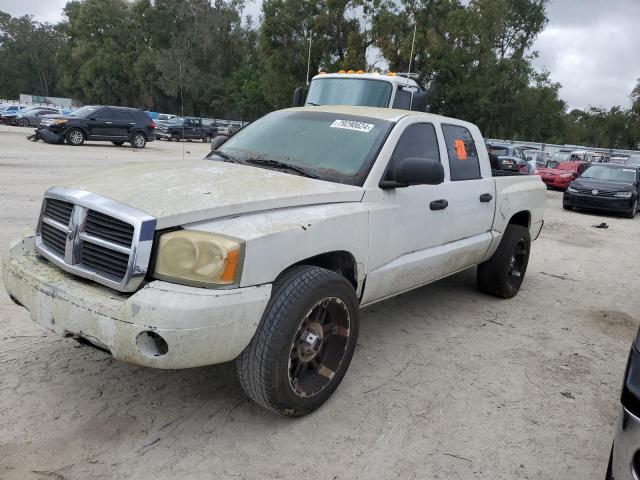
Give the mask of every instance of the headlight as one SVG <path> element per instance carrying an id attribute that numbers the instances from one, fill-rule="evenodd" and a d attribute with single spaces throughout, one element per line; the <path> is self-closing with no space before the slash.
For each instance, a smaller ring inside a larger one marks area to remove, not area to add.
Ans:
<path id="1" fill-rule="evenodd" d="M 566 191 L 572 193 L 577 193 L 578 191 L 578 190 L 572 187 L 568 187 Z"/>
<path id="2" fill-rule="evenodd" d="M 205 232 L 186 230 L 180 230 L 162 234 L 159 239 L 155 260 L 155 266 L 154 277 L 162 280 L 196 286 L 213 287 L 230 286 L 237 285 L 240 279 L 243 245 L 242 241 L 219 235 Z"/>
<path id="3" fill-rule="evenodd" d="M 560 177 L 563 178 L 569 178 L 573 176 L 572 174 L 568 173 L 566 174 L 561 174 Z"/>
<path id="4" fill-rule="evenodd" d="M 614 193 L 614 197 L 625 198 L 629 198 L 632 196 L 632 192 L 630 191 L 626 191 L 628 192 L 618 192 Z"/>
<path id="5" fill-rule="evenodd" d="M 68 122 L 68 119 L 52 119 L 47 121 L 48 124 L 64 124 Z"/>

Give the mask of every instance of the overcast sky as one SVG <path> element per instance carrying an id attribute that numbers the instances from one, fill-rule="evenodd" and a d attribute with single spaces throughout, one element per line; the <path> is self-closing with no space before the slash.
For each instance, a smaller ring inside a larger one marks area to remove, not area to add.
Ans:
<path id="1" fill-rule="evenodd" d="M 572 107 L 582 108 L 589 105 L 598 105 L 608 107 L 619 104 L 627 108 L 630 104 L 629 95 L 640 75 L 640 0 L 550 0 L 548 11 L 549 23 L 534 45 L 540 56 L 533 62 L 537 68 L 550 70 L 552 80 L 562 83 L 561 97 Z M 56 22 L 60 20 L 66 0 L 0 0 L 0 9 L 14 15 L 32 14 L 38 21 Z M 260 0 L 253 0 L 246 11 L 257 18 Z"/>

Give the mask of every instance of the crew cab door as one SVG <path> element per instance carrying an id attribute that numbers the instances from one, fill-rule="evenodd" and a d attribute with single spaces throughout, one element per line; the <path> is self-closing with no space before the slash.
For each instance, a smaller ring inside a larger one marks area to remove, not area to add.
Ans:
<path id="1" fill-rule="evenodd" d="M 464 239 L 474 239 L 478 242 L 479 246 L 470 257 L 470 265 L 477 263 L 485 254 L 491 240 L 489 233 L 492 227 L 496 208 L 495 185 L 487 159 L 481 162 L 475 140 L 469 129 L 460 125 L 442 124 L 442 129 L 449 169 L 448 187 L 448 206 L 450 217 L 447 230 L 446 242 L 454 242 Z M 486 248 L 481 247 L 484 243 L 483 238 L 486 238 Z"/>
<path id="2" fill-rule="evenodd" d="M 362 297 L 362 304 L 371 303 L 433 281 L 479 263 L 489 247 L 492 238 L 490 233 L 495 206 L 495 195 L 488 157 L 481 168 L 474 142 L 468 130 L 448 129 L 446 139 L 440 124 L 416 121 L 406 127 L 400 136 L 389 161 L 389 166 L 405 157 L 421 157 L 441 160 L 445 171 L 445 181 L 438 185 L 418 185 L 388 190 L 366 192 L 364 200 L 370 208 L 369 246 L 369 267 Z"/>

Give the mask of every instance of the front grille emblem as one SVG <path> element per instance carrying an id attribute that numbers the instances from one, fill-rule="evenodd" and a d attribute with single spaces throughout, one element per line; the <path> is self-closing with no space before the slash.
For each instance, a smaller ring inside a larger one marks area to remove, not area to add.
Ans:
<path id="1" fill-rule="evenodd" d="M 594 196 L 599 194 L 599 190 L 595 189 L 593 190 L 591 191 L 593 192 L 591 192 Z"/>
<path id="2" fill-rule="evenodd" d="M 75 204 L 70 220 L 65 248 L 65 262 L 71 265 L 79 264 L 81 260 L 81 240 L 80 235 L 84 230 L 88 212 L 87 208 Z"/>

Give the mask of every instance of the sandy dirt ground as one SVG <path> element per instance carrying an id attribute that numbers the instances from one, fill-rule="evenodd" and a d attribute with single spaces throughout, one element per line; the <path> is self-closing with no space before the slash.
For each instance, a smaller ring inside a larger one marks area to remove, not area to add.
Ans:
<path id="1" fill-rule="evenodd" d="M 116 362 L 104 353 L 55 336 L 31 322 L 27 311 L 13 304 L 0 288 L 0 479 L 266 479 L 550 479 L 603 479 L 616 418 L 619 391 L 629 345 L 636 331 L 640 309 L 637 275 L 640 220 L 562 211 L 560 192 L 548 192 L 545 229 L 534 246 L 525 282 L 517 298 L 506 301 L 482 295 L 475 288 L 475 271 L 468 271 L 363 310 L 359 343 L 352 365 L 338 391 L 322 409 L 300 420 L 281 418 L 259 408 L 242 394 L 231 364 L 178 371 L 158 371 Z M 0 254 L 5 254 L 10 239 L 35 226 L 43 192 L 63 179 L 87 171 L 124 163 L 189 158 L 198 163 L 209 148 L 204 144 L 153 142 L 142 152 L 105 143 L 73 147 L 26 142 L 26 130 L 0 126 Z M 591 227 L 603 220 L 611 226 L 605 230 Z"/>

